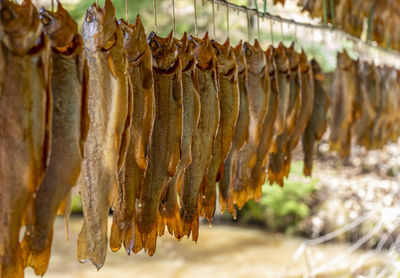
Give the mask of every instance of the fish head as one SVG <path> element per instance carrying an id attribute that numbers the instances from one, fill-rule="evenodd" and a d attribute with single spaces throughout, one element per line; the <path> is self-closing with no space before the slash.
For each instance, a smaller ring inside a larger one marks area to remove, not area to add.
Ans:
<path id="1" fill-rule="evenodd" d="M 37 44 L 42 32 L 42 25 L 39 19 L 39 14 L 37 9 L 30 0 L 25 0 L 20 4 L 13 1 L 5 0 L 1 0 L 0 5 L 0 20 L 4 34 L 3 41 L 7 47 L 13 52 L 19 55 L 23 55 L 36 44 Z"/>
<path id="2" fill-rule="evenodd" d="M 118 22 L 122 30 L 124 38 L 124 46 L 127 52 L 128 60 L 131 61 L 136 61 L 142 57 L 145 52 L 149 50 L 149 47 L 147 43 L 147 39 L 145 30 L 143 25 L 141 19 L 140 15 L 137 15 L 136 19 L 135 24 L 130 24 L 123 19 Z"/>
<path id="3" fill-rule="evenodd" d="M 241 73 L 247 69 L 247 66 L 245 57 L 243 49 L 243 45 L 242 41 L 239 41 L 238 45 L 233 48 L 233 52 L 235 56 L 237 65 L 238 65 L 238 72 Z"/>
<path id="4" fill-rule="evenodd" d="M 247 64 L 248 68 L 248 71 L 255 73 L 259 73 L 263 71 L 266 65 L 266 60 L 265 55 L 259 44 L 258 40 L 256 38 L 253 46 L 250 43 L 246 42 L 243 45 L 243 50 L 245 54 Z"/>
<path id="5" fill-rule="evenodd" d="M 155 67 L 161 69 L 168 69 L 173 66 L 177 59 L 178 55 L 173 35 L 173 31 L 171 31 L 169 35 L 165 38 L 159 37 L 153 32 L 150 33 L 147 40 L 152 54 Z"/>
<path id="6" fill-rule="evenodd" d="M 343 70 L 348 70 L 348 69 L 353 67 L 354 66 L 354 62 L 350 56 L 348 54 L 346 50 L 342 51 L 344 52 L 338 53 L 337 58 L 338 67 Z"/>
<path id="7" fill-rule="evenodd" d="M 299 64 L 299 62 L 300 58 L 298 53 L 296 51 L 294 45 L 294 43 L 291 43 L 293 44 L 289 47 L 285 47 L 285 53 L 289 61 L 289 65 L 290 69 L 296 70 Z"/>
<path id="8" fill-rule="evenodd" d="M 275 60 L 277 68 L 280 72 L 287 72 L 289 68 L 289 60 L 287 56 L 286 57 L 285 48 L 284 46 L 281 42 L 278 47 L 274 49 L 273 55 L 274 55 Z"/>
<path id="9" fill-rule="evenodd" d="M 216 56 L 215 51 L 208 36 L 207 32 L 204 37 L 202 39 L 192 36 L 189 37 L 189 40 L 192 45 L 193 49 L 193 53 L 195 57 L 196 58 L 197 66 L 202 69 L 212 69 L 216 62 Z"/>
<path id="10" fill-rule="evenodd" d="M 87 10 L 84 17 L 84 22 L 82 28 L 82 36 L 84 41 L 84 45 L 87 50 L 91 52 L 102 50 L 108 50 L 115 44 L 116 38 L 115 39 L 117 28 L 118 28 L 115 16 L 115 8 L 110 0 L 106 0 L 103 9 L 95 3 L 90 7 Z"/>
<path id="11" fill-rule="evenodd" d="M 267 60 L 268 70 L 270 75 L 273 75 L 276 69 L 276 66 L 274 56 L 274 48 L 271 44 L 265 52 L 266 60 Z"/>
<path id="12" fill-rule="evenodd" d="M 212 40 L 212 46 L 214 47 L 217 59 L 218 68 L 218 72 L 221 74 L 226 74 L 232 71 L 232 69 L 236 67 L 236 59 L 232 49 L 230 45 L 230 41 L 228 37 L 224 44 L 219 43 L 214 40 Z"/>
<path id="13" fill-rule="evenodd" d="M 304 50 L 303 49 L 299 56 L 299 64 L 300 70 L 302 73 L 307 72 L 309 68 L 309 64 L 307 56 Z"/>
<path id="14" fill-rule="evenodd" d="M 58 3 L 57 11 L 55 12 L 50 11 L 43 8 L 40 9 L 40 19 L 43 25 L 43 31 L 50 39 L 52 47 L 63 47 L 67 46 L 72 42 L 74 38 L 78 33 L 78 26 L 76 22 L 72 18 L 69 13 L 65 10 L 59 1 L 57 1 Z"/>
<path id="15" fill-rule="evenodd" d="M 178 54 L 181 60 L 183 70 L 189 67 L 194 64 L 194 57 L 192 44 L 191 44 L 189 40 L 186 31 L 183 36 L 180 40 L 176 39 L 175 38 L 175 43 L 178 48 Z"/>
<path id="16" fill-rule="evenodd" d="M 318 80 L 318 81 L 322 82 L 325 78 L 319 63 L 318 63 L 316 59 L 312 59 L 310 63 L 311 63 L 311 66 L 313 74 L 314 79 Z"/>

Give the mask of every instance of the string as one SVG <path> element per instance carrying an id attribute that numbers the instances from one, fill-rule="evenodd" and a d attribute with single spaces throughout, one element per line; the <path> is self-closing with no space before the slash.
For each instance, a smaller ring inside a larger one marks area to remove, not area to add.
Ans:
<path id="1" fill-rule="evenodd" d="M 259 15 L 257 12 L 257 32 L 258 40 L 261 41 L 260 36 L 260 24 Z"/>
<path id="2" fill-rule="evenodd" d="M 157 17 L 156 4 L 156 0 L 153 0 L 153 5 L 154 21 L 155 33 L 157 34 L 158 31 L 157 28 L 158 30 L 157 25 Z"/>
<path id="3" fill-rule="evenodd" d="M 274 45 L 274 41 L 273 26 L 273 22 L 271 18 L 270 21 L 270 31 L 271 41 L 272 45 Z"/>
<path id="4" fill-rule="evenodd" d="M 173 13 L 172 17 L 173 23 L 173 33 L 175 36 L 176 31 L 176 27 L 175 12 L 175 0 L 172 0 L 172 5 Z"/>
<path id="5" fill-rule="evenodd" d="M 213 37 L 215 40 L 216 36 L 215 21 L 215 9 L 214 0 L 212 0 L 212 13 L 213 29 Z"/>
<path id="6" fill-rule="evenodd" d="M 280 21 L 280 25 L 281 37 L 281 41 L 284 41 L 284 34 L 283 27 L 283 23 L 284 22 Z"/>
<path id="7" fill-rule="evenodd" d="M 196 37 L 198 34 L 197 19 L 197 0 L 193 0 L 194 10 L 194 31 Z"/>
<path id="8" fill-rule="evenodd" d="M 53 13 L 54 11 L 54 0 L 51 0 L 51 9 Z"/>
<path id="9" fill-rule="evenodd" d="M 230 35 L 229 22 L 229 7 L 227 4 L 226 8 L 226 12 L 227 28 L 227 37 L 231 36 Z"/>
<path id="10" fill-rule="evenodd" d="M 297 25 L 293 25 L 295 26 L 294 38 L 295 36 L 295 44 L 297 44 Z"/>
<path id="11" fill-rule="evenodd" d="M 247 23 L 247 28 L 248 42 L 250 42 L 250 19 L 248 11 L 246 9 Z"/>
<path id="12" fill-rule="evenodd" d="M 128 13 L 129 9 L 128 4 L 128 0 L 125 0 L 125 4 L 126 14 L 126 19 L 129 24 L 129 11 Z"/>

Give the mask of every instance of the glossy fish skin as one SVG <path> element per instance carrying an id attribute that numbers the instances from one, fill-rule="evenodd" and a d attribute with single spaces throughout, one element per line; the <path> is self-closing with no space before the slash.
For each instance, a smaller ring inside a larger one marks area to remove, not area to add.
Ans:
<path id="1" fill-rule="evenodd" d="M 261 48 L 257 40 L 255 40 L 254 46 L 253 46 L 246 42 L 243 46 L 246 58 L 248 69 L 248 84 L 249 100 L 250 114 L 249 139 L 246 145 L 239 152 L 236 170 L 236 178 L 234 183 L 233 194 L 234 203 L 238 205 L 239 208 L 243 207 L 244 203 L 248 200 L 247 193 L 247 189 L 252 168 L 254 167 L 257 157 L 256 153 L 260 140 L 262 128 L 262 123 L 267 114 L 269 97 L 269 77 L 265 54 Z"/>
<path id="2" fill-rule="evenodd" d="M 131 137 L 124 166 L 119 174 L 119 188 L 116 201 L 113 205 L 113 221 L 110 238 L 110 246 L 113 251 L 119 250 L 122 242 L 128 254 L 131 252 L 134 244 L 134 236 L 135 230 L 134 223 L 136 200 L 140 184 L 143 180 L 148 163 L 155 113 L 155 100 L 153 83 L 152 60 L 151 52 L 148 44 L 146 34 L 139 15 L 138 15 L 134 25 L 126 23 L 123 19 L 119 22 L 124 34 L 124 44 L 127 54 L 130 82 L 132 87 L 133 97 L 133 113 L 131 133 Z"/>
<path id="3" fill-rule="evenodd" d="M 270 79 L 270 97 L 267 115 L 263 122 L 262 129 L 261 139 L 257 149 L 257 158 L 256 163 L 252 170 L 251 174 L 250 185 L 248 189 L 248 195 L 257 200 L 262 196 L 262 186 L 265 182 L 268 167 L 269 157 L 269 152 L 272 144 L 275 124 L 278 112 L 279 99 L 278 78 L 277 67 L 275 62 L 273 46 L 270 46 L 265 53 L 267 58 L 269 79 Z"/>
<path id="4" fill-rule="evenodd" d="M 192 44 L 189 41 L 187 34 L 185 33 L 181 40 L 174 40 L 179 50 L 178 54 L 182 64 L 183 113 L 183 129 L 181 149 L 181 158 L 176 173 L 169 182 L 167 191 L 162 200 L 160 206 L 160 225 L 159 234 L 163 234 L 165 225 L 167 226 L 169 233 L 173 235 L 179 240 L 183 236 L 183 232 L 177 199 L 178 193 L 182 191 L 185 172 L 186 167 L 188 167 L 192 161 L 192 144 L 199 120 L 200 116 L 200 98 L 198 92 L 198 81 L 196 71 L 196 61 L 193 54 Z"/>
<path id="5" fill-rule="evenodd" d="M 48 167 L 42 183 L 36 194 L 33 206 L 33 221 L 28 225 L 22 244 L 24 263 L 34 268 L 36 275 L 42 275 L 46 272 L 49 260 L 53 234 L 53 226 L 58 208 L 62 205 L 70 190 L 76 183 L 81 169 L 82 153 L 82 146 L 85 139 L 87 127 L 85 123 L 85 117 L 88 113 L 85 109 L 82 87 L 79 66 L 79 62 L 82 50 L 82 40 L 79 34 L 77 25 L 59 2 L 57 12 L 49 12 L 43 9 L 40 10 L 40 16 L 44 25 L 44 32 L 49 36 L 52 47 L 52 81 L 53 111 L 51 153 Z"/>
<path id="6" fill-rule="evenodd" d="M 300 55 L 299 66 L 299 79 L 301 98 L 301 102 L 296 119 L 296 123 L 291 137 L 287 144 L 287 150 L 286 157 L 287 161 L 284 163 L 286 164 L 284 176 L 288 177 L 290 169 L 290 164 L 292 157 L 292 150 L 294 150 L 300 140 L 303 133 L 311 116 L 313 108 L 314 98 L 314 91 L 313 74 L 311 66 L 303 49 Z"/>
<path id="7" fill-rule="evenodd" d="M 119 188 L 117 176 L 126 154 L 126 145 L 129 141 L 130 129 L 129 125 L 132 107 L 132 99 L 128 76 L 127 61 L 123 46 L 122 32 L 115 18 L 115 9 L 110 0 L 106 0 L 103 9 L 94 3 L 86 12 L 82 29 L 82 34 L 84 42 L 84 83 L 87 87 L 88 111 L 90 122 L 87 139 L 84 145 L 84 157 L 82 170 L 79 180 L 80 192 L 82 199 L 84 218 L 83 226 L 78 239 L 78 260 L 83 263 L 89 260 L 99 269 L 104 265 L 107 251 L 107 227 L 109 208 L 111 204 L 111 192 Z"/>
<path id="8" fill-rule="evenodd" d="M 355 75 L 355 64 L 345 51 L 342 53 L 338 53 L 338 66 L 336 70 L 332 87 L 332 95 L 333 97 L 331 105 L 332 117 L 331 123 L 330 149 L 339 153 L 340 157 L 345 158 L 350 155 L 351 133 L 351 129 L 354 122 L 353 111 L 353 106 L 355 99 L 356 92 Z"/>
<path id="9" fill-rule="evenodd" d="M 198 91 L 200 98 L 200 116 L 198 125 L 193 139 L 192 152 L 192 162 L 186 169 L 184 177 L 183 187 L 181 191 L 181 209 L 180 213 L 183 226 L 183 233 L 189 237 L 192 232 L 192 241 L 198 241 L 199 211 L 198 207 L 200 188 L 206 174 L 211 161 L 214 143 L 218 128 L 220 116 L 219 105 L 217 71 L 217 59 L 207 33 L 203 39 L 196 38 L 191 36 L 189 39 L 193 46 L 193 53 L 196 59 L 196 78 L 199 83 Z"/>
<path id="10" fill-rule="evenodd" d="M 239 98 L 240 102 L 239 115 L 235 128 L 234 135 L 230 152 L 226 160 L 225 161 L 223 174 L 222 178 L 219 182 L 219 200 L 222 213 L 226 209 L 236 218 L 236 211 L 233 202 L 232 193 L 236 170 L 236 163 L 238 158 L 238 154 L 247 141 L 249 136 L 249 130 L 250 118 L 247 79 L 247 65 L 242 45 L 243 45 L 241 41 L 233 50 L 235 55 L 238 66 L 238 80 L 240 96 Z"/>
<path id="11" fill-rule="evenodd" d="M 317 61 L 314 58 L 311 62 L 311 65 L 314 76 L 314 98 L 313 109 L 311 117 L 309 121 L 302 137 L 302 141 L 304 157 L 304 165 L 303 172 L 305 176 L 311 176 L 312 172 L 314 153 L 315 145 L 316 141 L 321 139 L 326 130 L 327 124 L 327 114 L 330 104 L 330 98 L 328 94 L 323 87 L 322 82 L 324 78 L 322 71 Z"/>
<path id="12" fill-rule="evenodd" d="M 23 268 L 24 268 L 19 241 L 20 228 L 23 222 L 34 193 L 40 185 L 47 167 L 50 147 L 52 106 L 51 92 L 50 45 L 43 33 L 38 11 L 29 0 L 25 0 L 21 5 L 10 1 L 0 1 L 1 23 L 4 34 L 0 47 L 3 55 L 2 60 L 7 71 L 7 79 L 3 79 L 0 85 L 1 96 L 0 101 L 0 163 L 0 178 L 2 182 L 0 190 L 0 277 L 5 278 L 20 278 L 24 276 Z"/>
<path id="13" fill-rule="evenodd" d="M 208 170 L 207 176 L 203 181 L 199 200 L 200 216 L 205 217 L 211 223 L 215 212 L 216 198 L 216 187 L 223 174 L 225 160 L 228 155 L 231 148 L 235 127 L 239 113 L 239 97 L 240 97 L 238 81 L 238 70 L 235 56 L 231 47 L 228 38 L 225 43 L 222 45 L 215 41 L 212 42 L 213 46 L 216 51 L 217 57 L 217 68 L 219 83 L 219 98 L 220 118 L 218 130 L 214 144 L 212 160 Z"/>
<path id="14" fill-rule="evenodd" d="M 144 248 L 151 257 L 154 253 L 156 248 L 156 242 L 158 233 L 157 226 L 159 215 L 159 205 L 168 188 L 167 186 L 171 178 L 175 175 L 180 159 L 183 123 L 182 84 L 182 69 L 176 46 L 173 37 L 173 32 L 166 38 L 161 38 L 157 36 L 152 32 L 147 39 L 152 53 L 153 59 L 154 88 L 156 108 L 156 115 L 154 123 L 151 146 L 149 157 L 149 162 L 143 183 L 139 191 L 139 197 L 137 201 L 135 221 L 136 228 L 134 252 Z"/>
<path id="15" fill-rule="evenodd" d="M 270 185 L 275 182 L 281 186 L 283 186 L 283 178 L 284 174 L 283 169 L 283 157 L 284 147 L 287 136 L 287 117 L 291 92 L 290 83 L 290 69 L 289 60 L 285 52 L 283 44 L 279 44 L 278 48 L 274 49 L 273 53 L 275 61 L 277 73 L 278 97 L 279 95 L 278 106 L 278 112 L 275 121 L 274 136 L 269 156 L 269 163 L 268 178 Z"/>

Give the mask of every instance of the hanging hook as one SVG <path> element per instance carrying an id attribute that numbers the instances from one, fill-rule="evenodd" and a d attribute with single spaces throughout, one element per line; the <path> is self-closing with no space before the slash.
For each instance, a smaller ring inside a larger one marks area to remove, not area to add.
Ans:
<path id="1" fill-rule="evenodd" d="M 226 4 L 226 12 L 227 28 L 227 36 L 229 39 L 230 34 L 229 23 L 229 5 L 227 1 Z"/>
<path id="2" fill-rule="evenodd" d="M 211 0 L 212 4 L 212 15 L 213 31 L 213 37 L 215 40 L 216 36 L 215 21 L 215 9 L 214 0 Z"/>
<path id="3" fill-rule="evenodd" d="M 125 0 L 125 4 L 126 14 L 126 19 L 129 24 L 129 13 L 128 0 Z"/>
<path id="4" fill-rule="evenodd" d="M 284 37 L 283 22 L 281 18 L 280 19 L 280 25 L 281 39 L 282 43 L 284 41 Z"/>
<path id="5" fill-rule="evenodd" d="M 251 38 L 250 25 L 250 17 L 248 11 L 248 9 L 246 9 L 247 23 L 247 29 L 248 41 L 249 43 Z"/>
<path id="6" fill-rule="evenodd" d="M 260 36 L 260 22 L 258 8 L 257 11 L 257 33 L 258 39 L 261 43 Z"/>
<path id="7" fill-rule="evenodd" d="M 53 13 L 54 11 L 54 0 L 51 0 L 51 9 Z"/>
<path id="8" fill-rule="evenodd" d="M 295 31 L 294 32 L 294 36 L 295 44 L 297 44 L 297 24 L 294 24 Z"/>
<path id="9" fill-rule="evenodd" d="M 193 0 L 194 10 L 194 30 L 195 36 L 198 36 L 197 18 L 197 0 Z"/>
<path id="10" fill-rule="evenodd" d="M 157 9 L 156 4 L 156 0 L 153 0 L 153 5 L 154 21 L 155 32 L 156 34 L 158 33 L 157 22 L 157 14 L 156 7 Z"/>
<path id="11" fill-rule="evenodd" d="M 176 24 L 175 9 L 175 0 L 172 0 L 172 7 L 173 11 L 172 15 L 173 27 L 173 33 L 175 36 L 176 32 Z"/>
<path id="12" fill-rule="evenodd" d="M 274 45 L 274 41 L 273 26 L 273 20 L 271 16 L 270 19 L 270 31 L 271 41 L 272 45 Z"/>

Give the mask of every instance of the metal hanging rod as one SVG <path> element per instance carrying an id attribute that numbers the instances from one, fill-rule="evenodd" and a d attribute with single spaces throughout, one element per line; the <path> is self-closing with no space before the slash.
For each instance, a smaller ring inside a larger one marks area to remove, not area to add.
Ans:
<path id="1" fill-rule="evenodd" d="M 278 22 L 286 23 L 291 25 L 300 26 L 306 28 L 316 29 L 330 32 L 335 33 L 341 36 L 346 38 L 346 39 L 355 43 L 359 43 L 369 47 L 373 48 L 390 55 L 396 56 L 400 59 L 400 52 L 392 50 L 382 48 L 370 42 L 363 41 L 359 38 L 349 34 L 339 29 L 334 29 L 331 25 L 325 24 L 313 24 L 295 21 L 296 20 L 284 18 L 280 16 L 271 14 L 267 11 L 263 12 L 256 9 L 249 8 L 245 6 L 240 6 L 232 3 L 227 0 L 205 0 L 211 2 L 218 5 L 228 7 L 230 9 L 245 13 L 249 15 L 254 15 L 259 17 L 264 18 Z"/>

